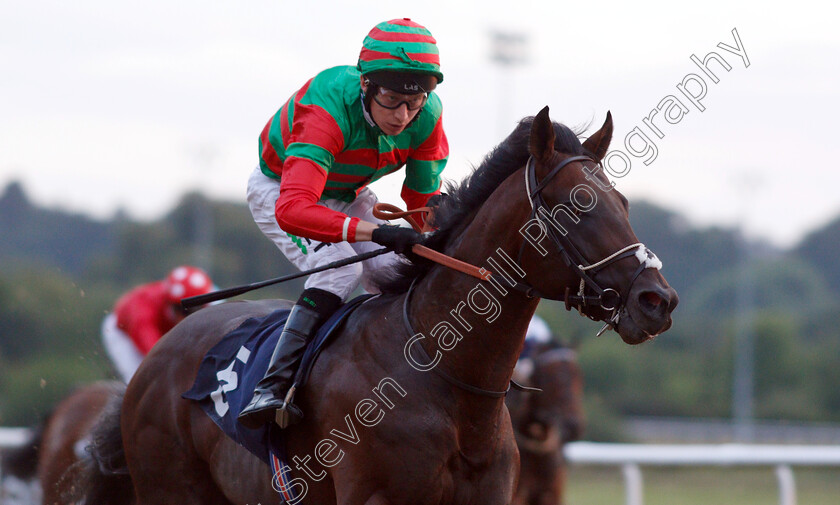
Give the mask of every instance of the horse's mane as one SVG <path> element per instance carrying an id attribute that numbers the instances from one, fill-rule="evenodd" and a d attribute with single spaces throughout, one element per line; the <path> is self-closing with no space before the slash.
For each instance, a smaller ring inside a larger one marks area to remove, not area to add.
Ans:
<path id="1" fill-rule="evenodd" d="M 529 141 L 531 126 L 535 117 L 531 116 L 522 119 L 510 135 L 490 152 L 473 172 L 459 184 L 447 182 L 444 189 L 447 195 L 435 212 L 434 223 L 438 230 L 424 242 L 425 246 L 438 251 L 443 251 L 451 239 L 471 220 L 473 215 L 503 181 L 526 163 L 529 156 Z M 375 282 L 383 294 L 396 294 L 406 292 L 413 281 L 423 277 L 435 264 L 421 258 L 414 258 L 412 262 L 399 265 L 395 270 L 377 275 Z M 582 130 L 577 132 L 560 123 L 553 123 L 555 135 L 555 150 L 570 155 L 579 155 L 585 152 L 578 137 Z"/>

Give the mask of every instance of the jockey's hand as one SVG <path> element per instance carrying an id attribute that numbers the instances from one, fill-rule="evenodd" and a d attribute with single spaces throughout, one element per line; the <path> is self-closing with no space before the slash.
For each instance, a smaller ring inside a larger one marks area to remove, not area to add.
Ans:
<path id="1" fill-rule="evenodd" d="M 423 236 L 419 233 L 410 228 L 401 227 L 393 225 L 380 225 L 372 232 L 371 241 L 389 248 L 395 252 L 404 255 L 410 253 L 413 245 L 423 241 Z"/>

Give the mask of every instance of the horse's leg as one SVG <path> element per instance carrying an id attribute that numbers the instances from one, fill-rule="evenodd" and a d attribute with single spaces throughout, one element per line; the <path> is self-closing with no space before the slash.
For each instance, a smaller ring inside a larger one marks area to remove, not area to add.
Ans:
<path id="1" fill-rule="evenodd" d="M 122 387 L 109 382 L 97 382 L 76 391 L 61 402 L 50 417 L 43 432 L 39 451 L 38 476 L 43 490 L 42 503 L 48 505 L 65 503 L 81 473 L 83 467 L 73 464 L 85 457 L 84 448 L 90 441 L 90 433 L 109 400 L 119 392 Z"/>

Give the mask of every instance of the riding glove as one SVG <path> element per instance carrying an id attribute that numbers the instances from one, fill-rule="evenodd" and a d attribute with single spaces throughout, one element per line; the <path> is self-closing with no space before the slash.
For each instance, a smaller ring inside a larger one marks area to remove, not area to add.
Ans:
<path id="1" fill-rule="evenodd" d="M 372 232 L 371 240 L 376 243 L 392 249 L 396 253 L 404 255 L 411 252 L 412 246 L 423 241 L 423 236 L 419 233 L 410 228 L 401 227 L 393 225 L 381 225 Z"/>

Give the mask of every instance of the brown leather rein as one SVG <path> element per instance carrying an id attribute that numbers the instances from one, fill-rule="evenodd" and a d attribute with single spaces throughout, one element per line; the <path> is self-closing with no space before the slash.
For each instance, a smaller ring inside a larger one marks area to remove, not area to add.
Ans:
<path id="1" fill-rule="evenodd" d="M 373 214 L 377 219 L 390 220 L 402 218 L 407 220 L 417 232 L 422 233 L 433 230 L 428 223 L 435 209 L 428 207 L 421 207 L 416 209 L 404 211 L 398 207 L 387 203 L 378 203 L 374 205 Z M 489 281 L 492 273 L 487 270 L 456 259 L 416 243 L 412 248 L 412 253 L 444 266 L 466 274 L 483 281 Z M 523 386 L 513 380 L 509 381 L 509 387 L 503 391 L 492 391 L 473 386 L 458 379 L 435 366 L 432 370 L 450 383 L 459 388 L 478 395 L 494 398 L 500 398 L 505 396 L 511 387 L 526 392 L 542 392 L 542 389 Z M 416 334 L 410 322 L 408 311 L 409 303 L 414 286 L 413 282 L 403 304 L 403 320 L 409 337 Z M 407 217 L 418 213 L 425 213 L 424 221 L 426 225 L 422 227 Z M 428 361 L 432 360 L 423 348 L 419 346 L 420 354 Z"/>
<path id="2" fill-rule="evenodd" d="M 415 244 L 412 248 L 413 253 L 421 257 L 484 281 L 488 281 L 491 275 L 490 271 L 459 260 L 419 244 Z M 374 205 L 373 214 L 377 219 L 392 220 L 401 218 L 406 219 L 417 232 L 422 233 L 432 231 L 428 224 L 422 227 L 408 217 L 414 214 L 425 213 L 424 222 L 428 222 L 434 211 L 431 207 L 421 207 L 416 209 L 404 211 L 397 206 L 385 203 L 378 203 Z"/>

